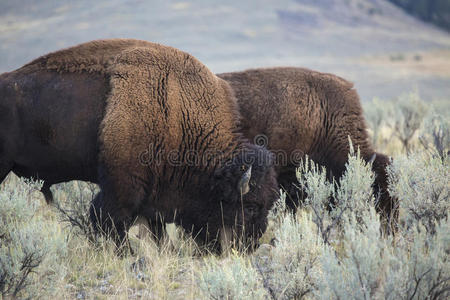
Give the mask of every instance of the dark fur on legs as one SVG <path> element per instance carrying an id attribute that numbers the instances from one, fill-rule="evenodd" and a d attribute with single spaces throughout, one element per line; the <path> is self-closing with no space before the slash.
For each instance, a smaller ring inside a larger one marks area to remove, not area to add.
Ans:
<path id="1" fill-rule="evenodd" d="M 114 215 L 108 205 L 104 205 L 105 200 L 105 196 L 103 192 L 100 192 L 94 199 L 91 205 L 90 210 L 90 218 L 94 231 L 98 235 L 103 235 L 111 238 L 115 244 L 119 255 L 124 255 L 128 251 L 133 254 L 132 248 L 131 247 L 126 233 L 129 228 L 130 223 L 125 220 Z"/>
<path id="2" fill-rule="evenodd" d="M 53 194 L 50 189 L 51 186 L 52 185 L 45 182 L 41 190 L 45 198 L 47 204 L 51 204 L 54 203 L 54 199 Z"/>

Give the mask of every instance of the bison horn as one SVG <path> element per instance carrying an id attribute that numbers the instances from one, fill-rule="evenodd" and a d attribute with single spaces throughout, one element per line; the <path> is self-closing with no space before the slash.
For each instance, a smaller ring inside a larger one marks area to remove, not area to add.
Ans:
<path id="1" fill-rule="evenodd" d="M 252 166 L 250 166 L 248 170 L 244 173 L 240 181 L 239 182 L 238 187 L 242 195 L 244 195 L 249 192 L 250 188 L 249 184 L 251 176 Z"/>
<path id="2" fill-rule="evenodd" d="M 374 160 L 375 162 L 376 157 L 376 153 L 374 153 L 368 162 L 369 164 L 373 164 Z"/>

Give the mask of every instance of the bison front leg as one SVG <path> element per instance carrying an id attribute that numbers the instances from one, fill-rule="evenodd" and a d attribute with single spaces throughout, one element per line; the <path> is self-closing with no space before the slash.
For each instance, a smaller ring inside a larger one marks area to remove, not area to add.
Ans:
<path id="1" fill-rule="evenodd" d="M 110 195 L 108 198 L 108 193 L 102 190 L 93 200 L 90 210 L 90 219 L 95 232 L 99 235 L 111 237 L 115 243 L 119 251 L 123 250 L 124 246 L 128 245 L 126 237 L 127 220 L 125 216 L 121 216 L 113 206 L 114 201 Z"/>
<path id="2" fill-rule="evenodd" d="M 90 213 L 91 221 L 97 233 L 105 235 L 112 238 L 120 252 L 127 248 L 131 249 L 127 236 L 128 229 L 132 226 L 135 219 L 138 214 L 138 209 L 146 197 L 146 190 L 145 180 L 143 181 L 140 176 L 137 169 L 133 169 L 126 165 L 112 163 L 111 160 L 106 160 L 99 169 L 99 183 L 101 191 L 92 202 Z"/>
<path id="3" fill-rule="evenodd" d="M 116 190 L 116 186 L 110 186 L 100 183 L 101 191 L 93 201 L 90 210 L 90 217 L 93 227 L 97 234 L 104 235 L 111 238 L 115 243 L 120 254 L 127 248 L 133 253 L 128 240 L 127 233 L 128 229 L 130 228 L 136 215 L 136 208 L 135 201 L 131 201 L 130 198 L 133 199 L 141 198 L 132 187 L 125 190 L 125 194 L 128 195 L 126 199 L 119 193 Z"/>

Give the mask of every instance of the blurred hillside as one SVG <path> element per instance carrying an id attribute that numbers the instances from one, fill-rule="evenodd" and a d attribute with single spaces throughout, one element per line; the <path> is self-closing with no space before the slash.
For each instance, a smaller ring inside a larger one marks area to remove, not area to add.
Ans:
<path id="1" fill-rule="evenodd" d="M 204 0 L 180 1 L 103 0 L 93 1 L 83 0 L 68 2 L 53 0 L 1 0 L 0 8 L 0 72 L 10 71 L 45 53 L 93 39 L 123 37 L 143 39 L 173 46 L 193 54 L 216 73 L 257 67 L 285 65 L 306 67 L 337 74 L 354 82 L 363 100 L 369 100 L 376 96 L 387 98 L 395 97 L 404 92 L 417 88 L 424 99 L 447 98 L 450 94 L 450 34 L 409 15 L 400 8 L 386 0 L 296 0 L 208 1 Z"/>
<path id="2" fill-rule="evenodd" d="M 389 0 L 396 4 L 404 9 L 413 15 L 418 17 L 423 20 L 435 24 L 440 27 L 450 31 L 450 1 L 446 0 Z"/>

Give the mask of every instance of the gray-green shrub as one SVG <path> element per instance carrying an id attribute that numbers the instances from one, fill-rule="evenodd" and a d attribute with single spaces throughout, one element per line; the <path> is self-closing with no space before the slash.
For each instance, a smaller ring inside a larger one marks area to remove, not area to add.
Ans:
<path id="1" fill-rule="evenodd" d="M 435 226 L 435 234 L 431 235 L 420 222 L 415 227 L 410 230 L 404 228 L 394 244 L 391 243 L 384 253 L 386 260 L 386 270 L 384 274 L 384 299 L 448 299 L 450 296 L 450 223 L 447 217 Z"/>
<path id="2" fill-rule="evenodd" d="M 437 155 L 442 158 L 450 154 L 450 121 L 442 115 L 434 112 L 425 119 L 423 129 L 420 134 L 419 139 L 423 147 L 432 154 Z"/>
<path id="3" fill-rule="evenodd" d="M 54 187 L 54 193 L 56 200 L 54 204 L 58 211 L 59 211 L 60 221 L 70 226 L 68 226 L 73 233 L 79 236 L 86 238 L 92 242 L 96 241 L 95 231 L 93 230 L 89 216 L 89 209 L 92 201 L 99 191 L 99 187 L 92 183 L 73 181 L 72 182 L 59 184 Z"/>
<path id="4" fill-rule="evenodd" d="M 316 292 L 316 296 L 321 299 L 367 299 L 378 298 L 383 278 L 384 261 L 383 254 L 386 242 L 381 236 L 379 217 L 376 214 L 372 205 L 367 204 L 369 210 L 364 212 L 360 217 L 364 222 L 359 222 L 353 213 L 347 214 L 343 220 L 344 224 L 342 238 L 336 241 L 335 248 L 327 245 L 321 257 L 321 263 L 323 267 L 323 276 L 319 282 L 319 288 Z"/>
<path id="5" fill-rule="evenodd" d="M 67 252 L 67 242 L 65 238 L 65 234 L 44 219 L 42 215 L 38 213 L 39 203 L 33 196 L 42 186 L 42 182 L 20 179 L 15 186 L 7 185 L 0 190 L 0 296 L 16 298 L 28 298 L 35 295 L 50 295 L 58 284 L 57 283 L 64 275 L 64 268 L 62 262 Z"/>
<path id="6" fill-rule="evenodd" d="M 355 152 L 350 140 L 350 151 L 346 165 L 346 170 L 339 180 L 339 184 L 333 181 L 332 183 L 328 181 L 325 168 L 320 167 L 306 157 L 297 172 L 297 178 L 301 188 L 306 192 L 305 207 L 313 212 L 313 220 L 325 243 L 329 242 L 330 235 L 340 226 L 345 215 L 350 211 L 358 217 L 363 211 L 367 209 L 367 203 L 374 202 L 372 191 L 372 185 L 374 181 L 374 176 L 371 170 L 371 165 L 362 160 L 360 154 L 359 149 Z"/>
<path id="7" fill-rule="evenodd" d="M 310 296 L 316 288 L 316 284 L 320 278 L 320 263 L 319 258 L 322 253 L 322 246 L 323 242 L 317 234 L 316 227 L 311 218 L 311 214 L 302 212 L 298 219 L 290 213 L 285 213 L 275 233 L 276 240 L 268 255 L 255 255 L 253 262 L 254 269 L 257 269 L 262 279 L 264 287 L 269 293 L 273 299 L 301 299 Z"/>
<path id="8" fill-rule="evenodd" d="M 381 136 L 380 132 L 383 127 L 393 122 L 391 121 L 394 117 L 394 108 L 392 102 L 382 100 L 378 98 L 374 98 L 369 102 L 364 104 L 364 110 L 365 118 L 372 132 L 371 136 L 373 145 L 377 145 L 381 144 L 380 140 Z"/>
<path id="9" fill-rule="evenodd" d="M 450 178 L 450 159 L 446 154 L 442 158 L 424 153 L 414 153 L 408 156 L 397 157 L 389 168 L 389 179 L 390 183 L 389 192 L 399 199 L 400 210 L 402 211 L 401 219 L 408 229 L 421 221 L 430 233 L 434 232 L 435 223 L 447 218 L 450 210 L 449 186 Z"/>
<path id="10" fill-rule="evenodd" d="M 405 151 L 408 153 L 411 149 L 411 141 L 413 137 L 420 128 L 428 110 L 428 105 L 422 101 L 418 93 L 416 92 L 413 92 L 401 95 L 396 102 L 394 102 L 395 107 L 394 111 L 395 115 L 394 121 L 392 126 L 394 133 L 401 142 Z"/>
<path id="11" fill-rule="evenodd" d="M 250 300 L 255 299 L 262 299 L 267 297 L 267 293 L 257 272 L 251 265 L 250 261 L 245 257 L 241 257 L 237 255 L 233 255 L 221 262 L 215 258 L 211 258 L 202 269 L 199 280 L 199 287 L 203 295 L 207 299 L 246 299 Z"/>
<path id="12" fill-rule="evenodd" d="M 375 203 L 370 188 L 373 178 L 369 166 L 356 155 L 350 155 L 346 173 L 341 179 L 340 187 L 326 182 L 325 170 L 320 170 L 310 163 L 298 174 L 300 186 L 306 190 L 308 195 L 305 208 L 312 216 L 312 220 L 317 226 L 317 235 L 322 238 L 323 245 L 318 266 L 320 270 L 316 273 L 322 275 L 311 285 L 314 298 L 325 299 L 446 299 L 450 294 L 450 234 L 448 216 L 450 202 L 448 197 L 450 177 L 448 158 L 421 154 L 411 154 L 410 156 L 396 159 L 389 170 L 391 179 L 390 192 L 399 198 L 401 211 L 399 228 L 395 236 L 382 234 L 379 217 L 375 212 Z M 335 201 L 330 212 L 325 206 L 328 195 L 333 195 Z M 299 247 L 311 248 L 311 239 L 302 239 Z"/>

